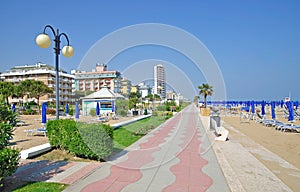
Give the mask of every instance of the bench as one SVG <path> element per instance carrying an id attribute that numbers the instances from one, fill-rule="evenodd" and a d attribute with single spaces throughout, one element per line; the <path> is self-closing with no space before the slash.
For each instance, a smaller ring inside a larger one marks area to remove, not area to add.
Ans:
<path id="1" fill-rule="evenodd" d="M 32 157 L 33 157 L 42 153 L 49 151 L 51 149 L 51 145 L 48 143 L 45 144 L 37 146 L 21 151 L 20 154 L 21 159 L 26 159 Z"/>

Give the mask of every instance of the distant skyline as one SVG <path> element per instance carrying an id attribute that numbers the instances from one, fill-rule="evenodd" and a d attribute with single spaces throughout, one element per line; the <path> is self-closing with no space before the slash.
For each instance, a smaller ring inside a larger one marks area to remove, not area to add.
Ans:
<path id="1" fill-rule="evenodd" d="M 251 0 L 240 1 L 236 0 L 224 1 L 139 1 L 86 1 L 74 2 L 69 0 L 63 1 L 0 1 L 1 42 L 0 47 L 0 72 L 4 72 L 14 66 L 27 64 L 31 65 L 39 62 L 54 65 L 54 53 L 52 48 L 40 49 L 35 43 L 35 37 L 42 32 L 44 26 L 49 24 L 67 34 L 76 54 L 71 58 L 60 57 L 60 67 L 69 72 L 73 69 L 77 69 L 88 52 L 97 42 L 113 32 L 128 26 L 150 23 L 154 23 L 172 26 L 185 31 L 201 41 L 215 60 L 222 74 L 226 90 L 226 99 L 231 100 L 280 100 L 291 94 L 293 100 L 300 100 L 300 92 L 298 85 L 300 50 L 300 2 L 295 0 L 280 1 L 264 0 Z M 132 80 L 142 78 L 147 79 L 148 69 L 154 62 L 160 61 L 166 64 L 171 68 L 166 68 L 167 76 L 167 82 L 173 87 L 188 92 L 187 97 L 192 98 L 197 92 L 197 86 L 207 81 L 206 74 L 201 74 L 191 60 L 176 50 L 156 45 L 143 45 L 124 50 L 109 61 L 107 68 L 124 72 L 124 76 Z M 138 70 L 139 77 L 133 76 L 129 78 L 130 69 Z M 113 45 L 108 45 L 106 50 L 110 50 L 114 46 L 122 46 L 116 38 Z M 98 63 L 103 60 L 103 51 L 99 54 Z M 168 75 L 168 70 L 174 70 L 174 77 Z M 62 37 L 62 46 L 67 42 Z M 47 31 L 50 37 L 54 38 L 51 33 Z M 185 80 L 179 81 L 179 76 Z M 95 66 L 96 62 L 89 65 Z"/>

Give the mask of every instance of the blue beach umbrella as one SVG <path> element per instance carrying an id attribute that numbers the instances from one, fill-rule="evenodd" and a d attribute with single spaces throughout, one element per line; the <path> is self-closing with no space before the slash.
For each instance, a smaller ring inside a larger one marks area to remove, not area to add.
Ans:
<path id="1" fill-rule="evenodd" d="M 96 115 L 99 116 L 100 114 L 100 109 L 98 101 L 96 104 Z"/>
<path id="2" fill-rule="evenodd" d="M 251 101 L 251 111 L 253 115 L 255 112 L 255 102 L 253 101 Z"/>
<path id="3" fill-rule="evenodd" d="M 76 102 L 75 105 L 75 118 L 78 119 L 79 119 L 79 109 L 78 102 Z"/>
<path id="4" fill-rule="evenodd" d="M 275 103 L 273 100 L 271 103 L 271 107 L 272 119 L 276 119 L 275 108 Z"/>
<path id="5" fill-rule="evenodd" d="M 11 107 L 11 109 L 14 113 L 16 111 L 15 104 L 13 103 Z"/>
<path id="6" fill-rule="evenodd" d="M 46 103 L 42 103 L 42 124 L 46 124 L 47 120 L 46 115 L 47 107 Z"/>
<path id="7" fill-rule="evenodd" d="M 294 102 L 295 110 L 297 110 L 298 109 L 299 103 L 300 102 L 296 101 Z"/>
<path id="8" fill-rule="evenodd" d="M 294 120 L 294 116 L 293 103 L 294 102 L 291 101 L 287 102 L 288 112 L 289 112 L 288 121 L 292 122 Z"/>
<path id="9" fill-rule="evenodd" d="M 66 107 L 66 115 L 70 114 L 69 113 L 69 104 L 67 102 Z"/>
<path id="10" fill-rule="evenodd" d="M 283 108 L 284 102 L 285 101 L 281 100 L 280 103 L 281 108 Z"/>
<path id="11" fill-rule="evenodd" d="M 112 101 L 112 112 L 116 111 L 115 110 L 114 101 Z"/>
<path id="12" fill-rule="evenodd" d="M 261 115 L 263 115 L 264 117 L 265 113 L 265 107 L 266 103 L 267 102 L 263 101 L 261 103 Z"/>

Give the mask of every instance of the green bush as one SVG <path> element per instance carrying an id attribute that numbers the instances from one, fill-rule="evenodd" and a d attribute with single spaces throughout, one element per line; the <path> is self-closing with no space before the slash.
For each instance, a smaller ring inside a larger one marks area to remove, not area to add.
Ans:
<path id="1" fill-rule="evenodd" d="M 0 125 L 0 150 L 8 146 L 9 145 L 9 141 L 13 135 L 12 130 L 13 126 L 9 124 L 1 122 Z"/>
<path id="2" fill-rule="evenodd" d="M 113 142 L 112 138 L 113 132 L 112 128 L 110 128 L 110 126 L 102 124 L 83 124 L 83 125 L 79 127 L 80 132 L 83 139 L 90 149 L 95 153 L 99 160 L 109 156 L 112 152 L 113 146 Z"/>
<path id="3" fill-rule="evenodd" d="M 156 111 L 152 111 L 152 116 L 158 116 L 158 112 Z"/>
<path id="4" fill-rule="evenodd" d="M 14 126 L 16 125 L 16 113 L 11 110 L 9 106 L 4 103 L 0 103 L 0 122 L 6 123 L 11 125 Z"/>
<path id="5" fill-rule="evenodd" d="M 72 116 L 74 115 L 74 110 L 75 109 L 71 108 L 69 110 L 69 115 Z"/>
<path id="6" fill-rule="evenodd" d="M 90 115 L 92 116 L 96 116 L 96 110 L 97 109 L 93 108 L 91 109 L 90 110 Z"/>
<path id="7" fill-rule="evenodd" d="M 4 148 L 0 150 L 0 187 L 4 186 L 3 185 L 2 182 L 3 178 L 11 175 L 16 171 L 19 161 L 19 151 L 14 149 Z"/>
<path id="8" fill-rule="evenodd" d="M 12 110 L 11 111 L 9 106 L 4 103 L 0 103 L 0 187 L 3 186 L 2 182 L 3 178 L 12 175 L 16 170 L 18 165 L 19 157 L 19 151 L 14 149 L 7 148 L 8 144 L 9 146 L 9 141 L 13 135 L 12 133 L 12 129 L 16 122 L 16 115 Z"/>
<path id="9" fill-rule="evenodd" d="M 95 124 L 88 124 L 79 122 L 77 123 L 72 120 L 66 119 L 64 120 L 59 120 L 49 121 L 47 124 L 47 134 L 51 145 L 64 150 L 68 151 L 73 154 L 81 157 L 100 160 L 110 155 L 112 151 L 112 147 L 113 129 L 108 125 L 103 124 L 99 123 Z"/>
<path id="10" fill-rule="evenodd" d="M 120 109 L 122 110 L 117 110 L 117 115 L 119 115 L 123 117 L 127 116 L 127 111 L 125 110 Z"/>
<path id="11" fill-rule="evenodd" d="M 27 108 L 24 114 L 27 115 L 33 115 L 37 114 L 37 111 L 30 108 L 28 110 Z"/>

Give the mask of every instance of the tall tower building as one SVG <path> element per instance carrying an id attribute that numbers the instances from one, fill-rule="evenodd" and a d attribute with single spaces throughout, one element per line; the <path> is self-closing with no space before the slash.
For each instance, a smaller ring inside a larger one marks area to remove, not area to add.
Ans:
<path id="1" fill-rule="evenodd" d="M 156 94 L 160 95 L 162 99 L 166 98 L 166 79 L 165 70 L 163 65 L 159 64 L 154 66 L 154 94 Z"/>

